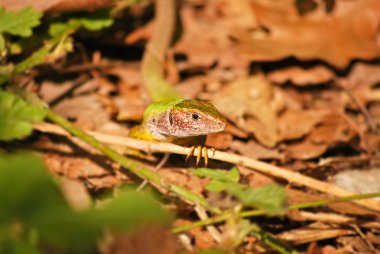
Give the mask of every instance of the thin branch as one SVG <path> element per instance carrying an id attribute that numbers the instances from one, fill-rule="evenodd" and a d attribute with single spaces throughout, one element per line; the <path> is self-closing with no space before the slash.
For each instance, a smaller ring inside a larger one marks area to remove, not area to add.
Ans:
<path id="1" fill-rule="evenodd" d="M 294 204 L 288 207 L 287 211 L 295 210 L 300 209 L 313 208 L 321 206 L 324 206 L 328 204 L 339 202 L 352 201 L 356 201 L 361 199 L 379 197 L 380 195 L 380 191 L 375 193 L 371 193 L 355 195 L 348 196 L 336 198 L 319 200 L 315 201 L 302 203 Z M 211 224 L 215 224 L 223 222 L 227 220 L 230 216 L 230 212 L 226 212 L 215 217 L 203 220 L 190 224 L 173 228 L 172 231 L 174 233 L 180 233 L 194 228 L 206 226 Z M 244 218 L 261 216 L 267 213 L 266 212 L 258 209 L 253 210 L 240 212 L 238 217 Z"/>
<path id="2" fill-rule="evenodd" d="M 227 162 L 239 165 L 267 174 L 287 180 L 289 182 L 294 183 L 314 189 L 324 193 L 330 194 L 339 197 L 355 195 L 354 194 L 335 185 L 312 178 L 274 165 L 243 156 L 235 154 L 218 151 L 208 151 L 208 158 Z M 105 134 L 97 132 L 93 132 L 89 131 L 88 133 L 95 137 L 100 141 L 105 143 L 124 146 L 144 151 L 148 153 L 171 153 L 187 155 L 191 149 L 169 143 L 152 142 L 113 135 Z M 44 132 L 66 135 L 64 130 L 56 126 L 47 124 L 40 124 L 35 125 L 35 129 Z M 376 211 L 380 211 L 380 203 L 371 199 L 365 200 L 354 200 L 353 202 L 368 209 Z M 195 151 L 194 155 L 197 156 L 198 151 Z"/>

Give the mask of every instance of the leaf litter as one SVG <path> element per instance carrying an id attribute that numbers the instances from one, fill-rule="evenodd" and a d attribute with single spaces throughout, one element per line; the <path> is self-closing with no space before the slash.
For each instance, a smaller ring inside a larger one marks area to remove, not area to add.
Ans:
<path id="1" fill-rule="evenodd" d="M 348 161 L 345 170 L 356 169 L 353 180 L 374 178 L 365 175 L 370 167 L 366 164 L 352 165 L 348 159 L 366 156 L 373 162 L 379 152 L 380 95 L 379 91 L 380 75 L 378 29 L 380 22 L 379 2 L 375 0 L 336 1 L 332 11 L 324 11 L 326 1 L 319 1 L 316 8 L 301 15 L 293 1 L 236 1 L 215 0 L 211 1 L 190 1 L 183 3 L 179 9 L 183 24 L 182 36 L 172 49 L 176 66 L 171 71 L 179 80 L 178 88 L 185 96 L 209 99 L 227 117 L 230 125 L 224 133 L 211 136 L 207 143 L 213 147 L 260 159 L 326 180 L 342 170 L 333 164 L 320 165 L 321 160 L 338 157 Z M 139 65 L 133 57 L 114 57 L 118 50 L 110 48 L 113 53 L 101 52 L 100 61 L 117 65 L 77 71 L 86 75 L 84 84 L 70 93 L 66 91 L 76 84 L 77 79 L 57 73 L 64 82 L 50 80 L 42 68 L 38 74 L 40 95 L 48 102 L 62 96 L 52 108 L 83 128 L 118 135 L 127 135 L 128 129 L 140 119 L 149 99 L 142 88 Z M 336 203 L 320 209 L 315 208 L 308 214 L 298 215 L 299 222 L 290 215 L 274 221 L 256 221 L 262 227 L 305 253 L 368 253 L 379 247 L 379 215 L 349 203 Z M 113 188 L 137 180 L 127 174 L 112 173 L 118 167 L 79 142 L 60 137 L 39 135 L 33 145 L 43 156 L 50 172 L 72 179 L 79 179 L 92 192 Z M 210 179 L 197 177 L 186 170 L 193 161 L 185 162 L 182 157 L 172 155 L 168 164 L 158 171 L 165 179 L 219 202 L 229 202 L 222 196 L 213 196 L 205 190 Z M 312 190 L 238 167 L 240 175 L 239 183 L 251 187 L 278 182 L 286 186 L 289 204 L 327 198 Z M 149 38 L 151 31 L 141 24 L 120 40 L 128 50 L 141 49 L 141 42 Z M 220 246 L 204 228 L 189 230 L 189 238 L 195 248 L 206 249 Z M 191 207 L 172 202 L 178 216 L 175 225 L 189 224 L 197 220 Z M 336 219 L 326 223 L 322 214 L 348 216 L 351 222 L 339 224 Z M 209 168 L 230 170 L 230 164 L 211 161 Z M 106 33 L 99 37 L 100 51 L 109 46 Z M 135 15 L 132 7 L 123 14 L 142 23 L 140 15 Z M 265 253 L 265 249 L 253 244 L 246 252 Z M 84 38 L 82 42 L 89 59 L 93 56 L 86 47 L 94 46 Z M 142 33 L 141 38 L 127 41 L 128 35 Z M 125 250 L 131 248 L 123 246 L 122 235 L 116 247 Z M 67 57 L 64 69 L 70 67 L 73 58 Z M 125 32 L 125 27 L 120 26 L 114 33 Z M 219 230 L 227 235 L 226 227 L 220 226 Z M 271 69 L 260 68 L 263 62 Z M 246 237 L 244 243 L 248 244 L 250 238 Z M 81 54 L 74 50 L 73 55 Z"/>

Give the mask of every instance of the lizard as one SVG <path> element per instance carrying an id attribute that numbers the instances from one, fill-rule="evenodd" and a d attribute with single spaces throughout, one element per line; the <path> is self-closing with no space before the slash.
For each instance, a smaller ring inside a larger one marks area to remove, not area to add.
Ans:
<path id="1" fill-rule="evenodd" d="M 175 28 L 176 20 L 176 4 L 175 0 L 157 0 L 155 4 L 156 14 L 155 28 L 151 39 L 148 44 L 143 56 L 142 65 L 142 77 L 144 85 L 154 102 L 147 107 L 144 112 L 143 119 L 141 124 L 132 128 L 130 132 L 129 136 L 134 138 L 153 141 L 169 142 L 185 146 L 192 146 L 186 159 L 193 155 L 196 148 L 198 151 L 197 166 L 203 154 L 206 166 L 208 162 L 208 156 L 207 147 L 204 146 L 207 134 L 220 132 L 225 129 L 227 121 L 210 102 L 182 98 L 176 90 L 165 79 L 161 60 L 165 58 L 166 52 L 171 43 Z"/>
<path id="2" fill-rule="evenodd" d="M 167 99 L 150 104 L 144 112 L 143 120 L 141 125 L 136 126 L 131 129 L 130 136 L 135 138 L 152 141 L 169 142 L 181 145 L 191 145 L 191 149 L 187 157 L 188 159 L 194 152 L 195 148 L 198 148 L 197 165 L 202 155 L 204 156 L 206 166 L 208 162 L 208 155 L 207 148 L 203 146 L 205 142 L 207 134 L 215 133 L 223 131 L 226 126 L 226 120 L 211 103 L 204 101 L 184 99 Z"/>

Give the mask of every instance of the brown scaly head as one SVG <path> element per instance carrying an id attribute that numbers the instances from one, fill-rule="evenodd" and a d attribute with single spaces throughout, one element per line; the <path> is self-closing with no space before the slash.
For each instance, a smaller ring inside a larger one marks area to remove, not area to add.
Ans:
<path id="1" fill-rule="evenodd" d="M 147 124 L 150 131 L 157 139 L 163 140 L 173 138 L 182 138 L 205 135 L 212 133 L 217 133 L 222 131 L 225 129 L 227 121 L 217 110 L 211 103 L 203 101 L 193 100 L 181 100 L 173 106 L 151 118 Z"/>

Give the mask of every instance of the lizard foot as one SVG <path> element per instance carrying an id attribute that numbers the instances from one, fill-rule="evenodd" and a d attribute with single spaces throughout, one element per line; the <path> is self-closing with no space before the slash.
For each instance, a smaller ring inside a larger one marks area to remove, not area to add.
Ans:
<path id="1" fill-rule="evenodd" d="M 210 149 L 206 147 L 203 147 L 199 145 L 197 146 L 192 146 L 191 145 L 190 150 L 186 157 L 186 161 L 187 161 L 189 157 L 194 155 L 194 152 L 196 148 L 197 150 L 197 154 L 196 165 L 197 167 L 199 163 L 202 156 L 204 158 L 205 166 L 206 167 L 207 167 L 208 161 L 208 150 L 214 151 L 212 152 L 215 153 L 215 149 L 211 148 Z"/>

